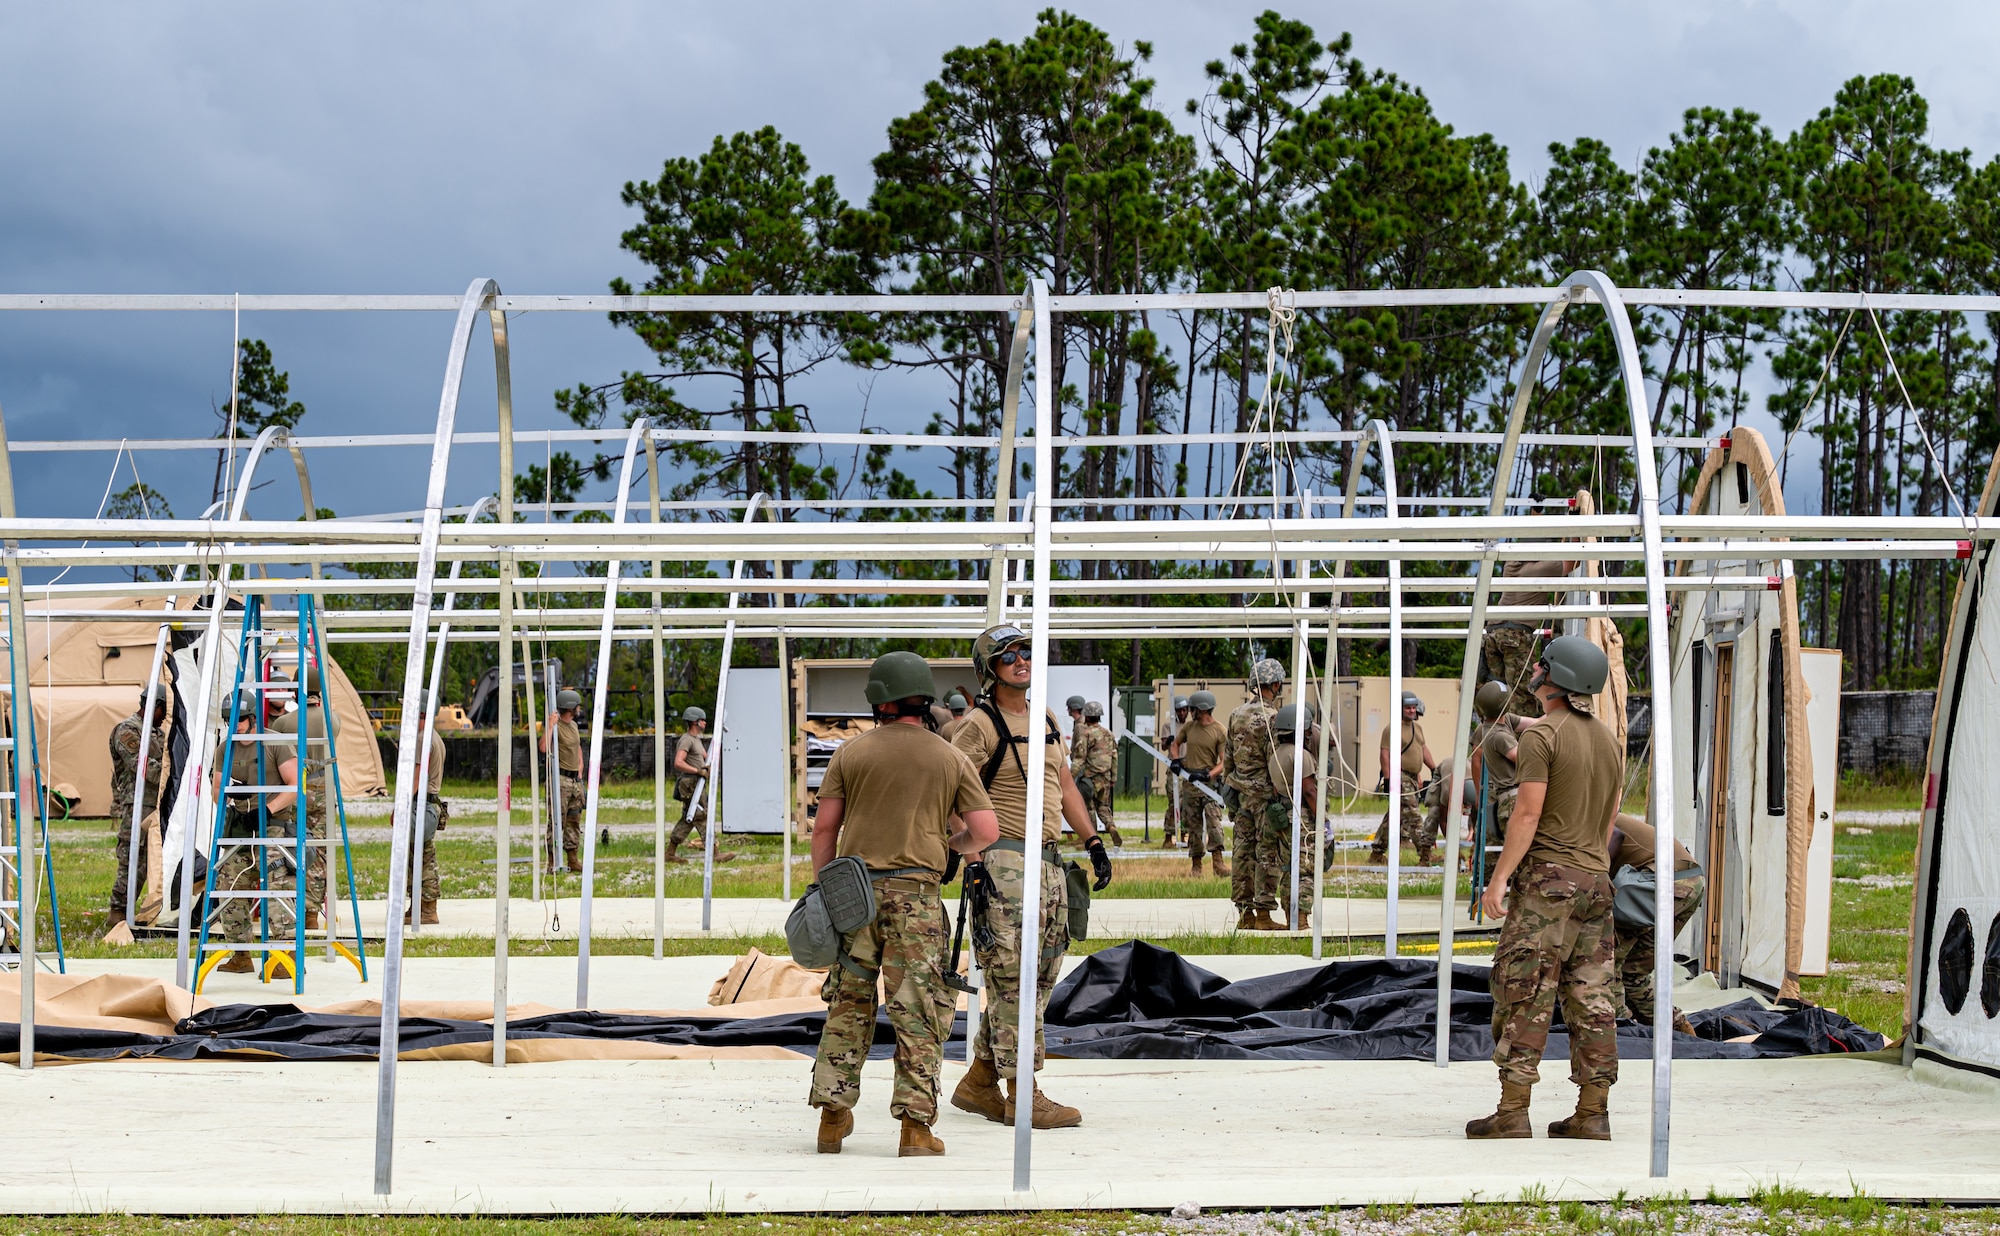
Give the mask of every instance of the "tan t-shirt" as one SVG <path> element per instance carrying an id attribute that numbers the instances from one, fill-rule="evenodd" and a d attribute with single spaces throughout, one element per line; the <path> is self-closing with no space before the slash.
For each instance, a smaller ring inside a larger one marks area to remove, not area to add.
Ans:
<path id="1" fill-rule="evenodd" d="M 924 727 L 889 723 L 845 742 L 835 751 L 826 768 L 819 792 L 820 801 L 841 800 L 846 806 L 839 833 L 837 854 L 860 857 L 873 871 L 920 867 L 941 875 L 946 864 L 951 815 L 992 808 L 992 802 L 979 784 L 978 773 L 958 751 Z"/>
<path id="2" fill-rule="evenodd" d="M 1212 719 L 1206 722 L 1190 721 L 1179 730 L 1178 737 L 1184 745 L 1183 764 L 1190 771 L 1207 772 L 1215 768 L 1220 761 L 1227 737 L 1226 727 Z"/>
<path id="3" fill-rule="evenodd" d="M 1642 818 L 1622 812 L 1617 818 L 1617 827 L 1623 835 L 1618 850 L 1611 856 L 1611 871 L 1615 872 L 1627 866 L 1646 871 L 1655 870 L 1657 834 L 1655 828 Z M 1676 870 L 1693 865 L 1695 860 L 1691 852 L 1676 839 L 1673 846 Z"/>
<path id="4" fill-rule="evenodd" d="M 1567 564 L 1560 560 L 1535 561 L 1511 560 L 1503 564 L 1502 577 L 1508 579 L 1529 579 L 1560 578 L 1567 575 Z M 1546 606 L 1556 604 L 1556 593 L 1543 590 L 1513 590 L 1501 592 L 1496 603 L 1500 606 Z"/>
<path id="5" fill-rule="evenodd" d="M 304 710 L 309 716 L 307 736 L 310 740 L 327 738 L 328 714 L 321 703 L 313 702 Z M 278 715 L 271 723 L 270 731 L 275 733 L 296 734 L 299 726 L 300 710 L 295 709 Z M 308 743 L 306 757 L 310 760 L 327 760 L 329 756 L 324 743 Z M 336 714 L 331 720 L 333 736 L 337 737 L 339 732 L 339 721 Z M 296 754 L 296 748 L 292 748 L 293 758 Z"/>
<path id="6" fill-rule="evenodd" d="M 1545 783 L 1547 790 L 1539 822 L 1523 862 L 1550 862 L 1590 872 L 1608 873 L 1607 834 L 1623 790 L 1624 755 L 1607 726 L 1587 715 L 1571 712 L 1547 717 L 1520 736 L 1517 757 L 1520 784 Z"/>
<path id="7" fill-rule="evenodd" d="M 446 745 L 441 736 L 433 732 L 430 747 L 430 758 L 427 782 L 429 797 L 434 800 L 440 795 L 444 776 L 444 767 L 446 760 Z"/>
<path id="8" fill-rule="evenodd" d="M 1420 778 L 1424 765 L 1424 753 L 1427 743 L 1420 721 L 1403 721 L 1402 725 L 1400 766 L 1403 775 Z M 1391 730 L 1385 726 L 1381 734 L 1381 748 L 1386 751 L 1390 744 Z"/>
<path id="9" fill-rule="evenodd" d="M 675 752 L 676 757 L 672 771 L 678 776 L 690 775 L 680 771 L 681 756 L 685 756 L 687 764 L 696 769 L 706 769 L 706 750 L 702 739 L 691 731 L 681 735 L 676 744 Z"/>
<path id="10" fill-rule="evenodd" d="M 1003 753 L 987 792 L 998 818 L 1000 839 L 1027 840 L 1026 811 L 1027 785 L 1024 774 L 1030 756 L 1025 742 L 1015 742 L 1013 752 Z M 1068 750 L 1058 731 L 1053 731 L 1054 713 L 1044 710 L 1047 720 L 1044 733 L 1053 733 L 1053 737 L 1044 739 L 1046 751 L 1042 840 L 1046 843 L 1058 842 L 1062 826 L 1060 773 L 1068 763 Z M 951 744 L 968 759 L 977 781 L 999 739 L 990 716 L 983 709 L 968 713 L 961 728 L 955 734 Z M 1029 715 L 1002 713 L 1011 734 L 1023 734 L 1031 723 Z"/>
<path id="11" fill-rule="evenodd" d="M 562 772 L 580 774 L 582 770 L 582 752 L 579 727 L 574 718 L 558 716 L 555 732 L 559 768 Z"/>
<path id="12" fill-rule="evenodd" d="M 964 716 L 960 715 L 941 725 L 938 730 L 938 736 L 948 742 L 952 741 L 954 736 L 959 729 L 963 727 L 965 720 Z"/>
<path id="13" fill-rule="evenodd" d="M 1482 756 L 1489 793 L 1494 794 L 1515 788 L 1520 780 L 1517 762 L 1518 738 L 1510 726 L 1503 722 L 1490 725 L 1482 743 Z"/>

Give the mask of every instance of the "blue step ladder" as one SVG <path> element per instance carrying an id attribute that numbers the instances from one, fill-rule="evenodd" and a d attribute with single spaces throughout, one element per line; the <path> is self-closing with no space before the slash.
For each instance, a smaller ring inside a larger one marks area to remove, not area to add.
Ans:
<path id="1" fill-rule="evenodd" d="M 31 699 L 24 705 L 25 688 L 9 688 L 7 708 L 0 710 L 0 783 L 7 788 L 0 790 L 0 972 L 21 967 L 22 846 L 38 834 L 32 851 L 44 885 L 55 946 L 54 964 L 38 947 L 35 961 L 44 968 L 67 972 L 56 877 L 49 840 L 47 797 L 42 784 Z M 20 634 L 20 621 L 9 606 L 4 638 L 6 650 Z M 25 769 L 17 756 L 17 736 L 26 730 L 29 754 Z M 22 804 L 33 802 L 32 823 Z"/>
<path id="2" fill-rule="evenodd" d="M 323 671 L 319 676 L 322 713 L 327 719 L 325 738 L 310 736 L 303 690 L 315 668 L 327 665 L 324 634 L 311 595 L 298 594 L 294 611 L 266 611 L 261 595 L 246 596 L 234 685 L 214 766 L 228 782 L 237 755 L 249 747 L 256 753 L 253 783 L 224 785 L 216 796 L 194 989 L 198 994 L 209 974 L 234 952 L 253 954 L 261 982 L 269 983 L 280 969 L 289 972 L 296 994 L 304 994 L 306 949 L 314 944 L 349 961 L 367 979 L 353 862 L 340 786 L 333 709 Z M 329 848 L 337 845 L 344 863 L 352 933 L 345 939 L 336 933 L 331 904 L 319 927 L 308 926 L 305 867 L 325 861 Z M 339 829 L 318 840 L 309 835 L 304 791 L 314 780 L 322 782 Z M 222 914 L 231 901 L 253 904 L 257 924 L 256 941 L 220 940 Z M 268 695 L 293 695 L 298 706 L 296 733 L 265 731 L 258 723 L 267 713 Z M 252 888 L 220 888 L 217 881 L 224 862 L 254 860 L 256 879 Z M 256 802 L 254 836 L 227 836 L 230 800 Z M 271 819 L 270 799 L 292 794 L 290 829 Z M 284 783 L 280 766 L 290 758 L 301 772 L 298 785 Z M 236 732 L 247 703 L 251 711 L 252 733 Z M 293 667 L 293 678 L 274 677 L 285 664 Z"/>

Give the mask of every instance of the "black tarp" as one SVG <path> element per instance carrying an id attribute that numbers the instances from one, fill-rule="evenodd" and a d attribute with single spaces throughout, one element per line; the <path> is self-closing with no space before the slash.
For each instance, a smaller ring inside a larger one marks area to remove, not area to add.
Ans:
<path id="1" fill-rule="evenodd" d="M 1413 958 L 1344 961 L 1231 983 L 1158 946 L 1133 941 L 1090 956 L 1056 987 L 1049 1003 L 1046 1034 L 1051 1056 L 1123 1059 L 1433 1060 L 1436 962 Z M 306 1012 L 288 1004 L 239 1004 L 215 1007 L 180 1022 L 173 1036 L 38 1025 L 37 1052 L 78 1060 L 127 1058 L 190 1059 L 247 1053 L 291 1059 L 366 1060 L 377 1058 L 379 1018 Z M 810 1055 L 824 1020 L 819 1011 L 760 1018 L 723 1019 L 570 1011 L 510 1021 L 509 1038 L 623 1040 L 687 1046 L 776 1046 Z M 1688 1015 L 1700 1034 L 1675 1036 L 1676 1059 L 1756 1058 L 1878 1050 L 1884 1038 L 1822 1008 L 1771 1010 L 1749 1000 Z M 1490 1056 L 1492 1003 L 1484 968 L 1455 965 L 1452 975 L 1451 1058 L 1470 1062 Z M 401 1022 L 401 1048 L 411 1051 L 491 1041 L 491 1027 L 485 1022 L 407 1017 Z M 1618 1028 L 1621 1057 L 1651 1057 L 1650 1026 L 1628 1021 Z M 878 1014 L 873 1055 L 888 1056 L 895 1040 L 885 1015 Z M 962 1060 L 966 1026 L 963 1014 L 955 1019 L 948 1055 Z M 1568 1050 L 1559 1011 L 1547 1056 L 1565 1059 Z M 18 1051 L 18 1025 L 0 1023 L 0 1052 Z M 1755 1043 L 1723 1042 L 1754 1033 Z"/>

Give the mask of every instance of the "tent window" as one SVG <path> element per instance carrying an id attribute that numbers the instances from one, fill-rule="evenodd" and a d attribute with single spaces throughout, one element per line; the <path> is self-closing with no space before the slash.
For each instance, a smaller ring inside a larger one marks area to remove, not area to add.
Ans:
<path id="1" fill-rule="evenodd" d="M 1690 785 L 1695 787 L 1699 797 L 1701 781 L 1702 725 L 1704 713 L 1704 682 L 1706 663 L 1706 647 L 1704 642 L 1696 640 L 1691 649 L 1691 680 L 1692 688 L 1691 729 L 1689 748 L 1691 754 Z"/>
<path id="2" fill-rule="evenodd" d="M 1739 462 L 1734 465 L 1736 484 L 1740 504 L 1745 507 L 1749 506 L 1751 499 L 1750 490 L 1749 473 L 1746 465 Z"/>
<path id="3" fill-rule="evenodd" d="M 1768 700 L 1766 802 L 1768 815 L 1785 815 L 1787 806 L 1786 759 L 1785 660 L 1781 632 L 1774 629 L 1770 634 L 1769 653 L 1767 659 Z"/>
<path id="4" fill-rule="evenodd" d="M 1937 960 L 1939 993 L 1947 1012 L 1954 1016 L 1960 1012 L 1969 993 L 1974 951 L 1973 936 L 1968 913 L 1963 907 L 1954 912 L 1943 935 Z"/>
<path id="5" fill-rule="evenodd" d="M 2000 1014 L 2000 914 L 1996 916 L 1989 928 L 1982 972 L 1981 993 L 1981 1006 L 1986 1016 L 1991 1019 Z"/>

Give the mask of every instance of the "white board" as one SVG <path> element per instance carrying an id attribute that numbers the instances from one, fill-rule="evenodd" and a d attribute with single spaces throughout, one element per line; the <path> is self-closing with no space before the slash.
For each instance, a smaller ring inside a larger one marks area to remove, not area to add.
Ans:
<path id="1" fill-rule="evenodd" d="M 1800 974 L 1824 975 L 1828 972 L 1834 847 L 1835 798 L 1838 782 L 1838 742 L 1842 654 L 1840 650 L 1802 648 L 1801 653 L 1802 676 L 1809 694 L 1806 709 L 1814 776 L 1814 806 L 1813 833 L 1806 866 L 1806 899 Z"/>
<path id="2" fill-rule="evenodd" d="M 723 832 L 780 834 L 784 829 L 790 761 L 789 739 L 790 725 L 783 670 L 772 668 L 731 668 L 728 677 L 727 707 L 721 739 L 721 813 Z"/>

